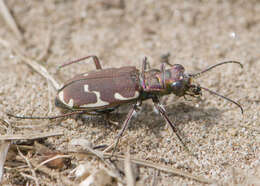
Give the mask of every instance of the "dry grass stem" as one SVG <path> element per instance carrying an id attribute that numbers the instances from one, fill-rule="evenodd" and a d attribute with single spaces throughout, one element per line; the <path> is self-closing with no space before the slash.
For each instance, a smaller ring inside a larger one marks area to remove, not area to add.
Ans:
<path id="1" fill-rule="evenodd" d="M 17 56 L 19 58 L 37 72 L 52 83 L 53 87 L 57 90 L 59 90 L 61 86 L 48 72 L 45 67 L 44 67 L 33 60 L 28 58 L 21 53 L 17 48 L 13 46 L 7 41 L 1 38 L 0 39 L 0 43 L 5 47 L 9 49 L 14 52 Z"/>
<path id="2" fill-rule="evenodd" d="M 0 183 L 2 182 L 2 178 L 4 173 L 4 164 L 6 160 L 8 151 L 11 143 L 11 141 L 3 141 L 1 142 L 0 151 Z"/>
<path id="3" fill-rule="evenodd" d="M 131 162 L 141 166 L 153 168 L 164 172 L 170 173 L 181 176 L 191 179 L 195 180 L 202 183 L 206 183 L 210 184 L 211 183 L 215 183 L 216 181 L 193 175 L 183 171 L 167 166 L 158 164 L 148 161 L 134 158 L 130 158 Z M 85 155 L 87 156 L 92 155 L 96 155 L 90 152 L 69 152 L 71 153 L 75 156 L 80 155 Z M 125 157 L 121 155 L 113 155 L 113 157 L 121 161 L 125 161 Z M 106 158 L 111 158 L 113 154 L 109 153 L 104 153 L 103 156 L 106 160 Z"/>
<path id="4" fill-rule="evenodd" d="M 37 72 L 45 78 L 50 81 L 56 90 L 59 90 L 61 86 L 60 85 L 48 72 L 44 66 L 40 65 L 35 61 L 28 58 L 24 56 L 18 52 L 16 51 L 17 56 L 22 60 L 28 65 L 31 67 Z"/>
<path id="5" fill-rule="evenodd" d="M 149 161 L 139 159 L 131 158 L 131 160 L 132 162 L 142 166 L 153 168 L 157 169 L 158 170 L 166 172 L 175 174 L 181 176 L 196 180 L 202 183 L 214 183 L 214 181 L 212 180 L 206 179 L 201 177 L 195 176 L 186 172 L 182 171 L 181 170 L 166 166 L 157 164 Z M 113 155 L 120 160 L 124 160 L 124 157 L 119 155 Z M 111 157 L 112 154 L 104 154 L 104 157 Z"/>
<path id="6" fill-rule="evenodd" d="M 51 92 L 50 82 L 51 81 L 47 80 L 48 90 L 48 102 L 49 110 L 49 114 L 52 113 L 53 106 L 51 105 L 53 105 L 52 101 Z"/>
<path id="7" fill-rule="evenodd" d="M 30 175 L 26 174 L 22 172 L 20 173 L 23 177 L 28 178 L 36 182 L 38 181 L 37 178 L 34 177 Z"/>
<path id="8" fill-rule="evenodd" d="M 126 179 L 127 186 L 133 186 L 135 185 L 135 181 L 132 170 L 131 164 L 130 153 L 129 147 L 128 145 L 127 151 L 124 162 L 124 167 L 125 171 Z"/>
<path id="9" fill-rule="evenodd" d="M 104 159 L 103 152 L 95 150 L 88 146 L 85 146 L 86 150 L 87 150 L 92 154 L 93 154 L 99 158 L 99 159 L 103 161 L 106 166 L 110 168 L 110 169 L 117 178 L 119 182 L 123 182 L 122 179 L 121 175 L 120 175 L 119 171 L 110 160 L 108 160 Z"/>
<path id="10" fill-rule="evenodd" d="M 4 173 L 4 165 L 7 158 L 7 154 L 11 145 L 12 140 L 3 140 L 2 142 L 1 140 L 0 153 L 0 183 L 2 182 L 2 178 Z M 7 132 L 7 134 L 12 134 L 12 131 L 11 124 L 5 120 L 1 119 L 0 120 L 0 121 L 3 125 Z"/>
<path id="11" fill-rule="evenodd" d="M 8 25 L 15 34 L 18 40 L 22 40 L 22 35 L 16 23 L 16 22 L 13 17 L 10 13 L 9 9 L 7 7 L 4 2 L 4 0 L 0 0 L 0 12 L 2 15 L 4 19 Z"/>
<path id="12" fill-rule="evenodd" d="M 45 45 L 44 49 L 41 53 L 37 58 L 36 60 L 39 61 L 44 60 L 48 53 L 50 47 L 51 41 L 51 29 L 48 29 L 46 35 L 45 39 L 46 38 L 44 45 L 45 43 Z"/>
<path id="13" fill-rule="evenodd" d="M 159 170 L 155 169 L 154 170 L 153 178 L 152 182 L 152 186 L 156 186 L 158 183 L 158 176 L 160 172 Z"/>
<path id="14" fill-rule="evenodd" d="M 20 150 L 24 151 L 35 150 L 36 148 L 34 146 L 26 145 L 18 145 Z M 17 145 L 13 144 L 11 144 L 10 149 L 15 150 L 17 147 Z"/>
<path id="15" fill-rule="evenodd" d="M 16 134 L 12 135 L 6 135 L 0 136 L 0 140 L 24 140 L 26 139 L 31 140 L 43 138 L 56 136 L 60 136 L 64 135 L 63 131 L 57 131 L 53 132 L 40 133 L 36 134 L 38 133 L 21 135 L 17 134 L 16 136 Z"/>
<path id="16" fill-rule="evenodd" d="M 114 142 L 101 152 L 105 153 L 111 150 L 112 148 L 113 150 L 114 145 L 115 147 L 116 141 L 115 139 Z M 129 134 L 124 134 L 126 135 L 122 136 L 120 140 L 122 141 L 129 136 L 127 135 Z"/>

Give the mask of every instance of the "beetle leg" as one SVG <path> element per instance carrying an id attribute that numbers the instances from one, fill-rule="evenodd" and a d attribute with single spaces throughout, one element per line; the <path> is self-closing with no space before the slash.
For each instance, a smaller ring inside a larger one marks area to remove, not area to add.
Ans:
<path id="1" fill-rule="evenodd" d="M 147 69 L 150 69 L 150 65 L 147 59 L 147 57 L 145 57 L 142 64 L 142 72 L 143 74 L 146 70 L 147 72 Z"/>
<path id="2" fill-rule="evenodd" d="M 126 118 L 123 124 L 123 126 L 118 135 L 117 136 L 116 142 L 112 153 L 112 157 L 114 154 L 120 139 L 122 136 L 124 132 L 128 126 L 130 122 L 131 119 L 136 112 L 137 112 L 138 108 L 138 103 L 134 105 L 128 113 Z"/>
<path id="3" fill-rule="evenodd" d="M 61 68 L 62 68 L 66 66 L 70 65 L 74 63 L 76 63 L 89 58 L 92 58 L 95 64 L 97 70 L 103 69 L 102 68 L 102 67 L 98 57 L 94 55 L 89 55 L 91 56 L 88 56 L 81 58 L 71 61 L 68 62 L 58 67 Z"/>
<path id="4" fill-rule="evenodd" d="M 163 118 L 164 118 L 168 125 L 170 125 L 170 126 L 175 134 L 176 134 L 177 137 L 187 151 L 190 152 L 186 145 L 185 144 L 181 137 L 180 132 L 176 125 L 170 121 L 170 120 L 165 110 L 161 104 L 160 105 L 159 100 L 156 96 L 153 100 L 155 108 L 156 108 Z"/>
<path id="5" fill-rule="evenodd" d="M 163 89 L 165 89 L 166 88 L 165 83 L 165 63 L 162 63 L 161 66 L 162 77 L 162 81 Z"/>
<path id="6" fill-rule="evenodd" d="M 161 62 L 164 63 L 165 63 L 170 66 L 174 66 L 172 64 L 171 65 L 169 61 L 170 53 L 166 53 L 166 54 L 161 55 Z"/>
<path id="7" fill-rule="evenodd" d="M 142 66 L 141 79 L 142 77 L 141 82 L 143 89 L 146 89 L 145 77 L 145 73 L 147 69 L 147 65 L 149 65 L 148 60 L 147 62 L 147 57 L 145 57 L 143 61 Z"/>

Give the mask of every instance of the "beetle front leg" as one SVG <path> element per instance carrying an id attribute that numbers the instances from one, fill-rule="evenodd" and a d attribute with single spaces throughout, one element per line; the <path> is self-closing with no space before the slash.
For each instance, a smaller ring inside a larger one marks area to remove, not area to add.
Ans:
<path id="1" fill-rule="evenodd" d="M 76 63 L 89 58 L 92 58 L 95 64 L 97 70 L 103 69 L 102 68 L 102 67 L 98 57 L 94 55 L 89 55 L 91 56 L 85 56 L 87 57 L 80 58 L 76 60 L 70 61 L 58 67 L 61 68 L 62 68 L 66 66 L 70 65 L 74 63 Z"/>
<path id="2" fill-rule="evenodd" d="M 125 131 L 129 124 L 131 119 L 136 112 L 137 112 L 138 108 L 138 104 L 136 103 L 131 109 L 128 113 L 126 118 L 123 124 L 123 126 L 118 135 L 117 136 L 116 142 L 112 153 L 112 157 L 114 154 L 120 139 L 123 135 L 124 131 Z"/>
<path id="3" fill-rule="evenodd" d="M 185 144 L 181 137 L 180 132 L 176 125 L 170 121 L 170 120 L 165 110 L 161 104 L 160 106 L 159 99 L 157 97 L 153 99 L 154 105 L 155 107 L 163 118 L 164 118 L 168 125 L 170 125 L 170 126 L 175 134 L 176 134 L 177 137 L 187 151 L 190 152 L 186 145 Z"/>

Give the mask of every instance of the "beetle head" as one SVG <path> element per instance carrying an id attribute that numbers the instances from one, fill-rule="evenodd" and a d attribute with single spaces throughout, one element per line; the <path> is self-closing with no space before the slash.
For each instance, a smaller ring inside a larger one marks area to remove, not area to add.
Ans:
<path id="1" fill-rule="evenodd" d="M 189 95 L 195 97 L 200 97 L 202 93 L 201 94 L 201 89 L 199 85 L 195 84 L 193 84 L 193 77 L 192 77 L 188 74 L 184 73 L 185 70 L 183 66 L 179 64 L 175 64 L 169 69 L 168 69 L 161 73 L 161 78 L 160 78 L 162 83 L 166 89 L 168 93 L 172 93 L 178 96 L 182 96 Z"/>
<path id="2" fill-rule="evenodd" d="M 243 109 L 241 105 L 234 101 L 207 88 L 203 87 L 202 87 L 198 84 L 193 84 L 193 79 L 199 77 L 206 72 L 207 72 L 216 67 L 224 64 L 233 63 L 239 64 L 242 68 L 243 67 L 241 63 L 236 61 L 225 61 L 212 66 L 198 73 L 192 74 L 190 74 L 184 73 L 185 70 L 183 66 L 179 64 L 171 65 L 171 68 L 169 69 L 164 70 L 164 67 L 160 74 L 160 78 L 159 78 L 161 83 L 165 89 L 166 90 L 166 94 L 172 93 L 178 96 L 183 96 L 188 95 L 193 97 L 197 97 L 199 98 L 202 94 L 202 89 L 210 93 L 220 97 L 236 105 L 240 108 L 242 113 L 243 113 Z"/>

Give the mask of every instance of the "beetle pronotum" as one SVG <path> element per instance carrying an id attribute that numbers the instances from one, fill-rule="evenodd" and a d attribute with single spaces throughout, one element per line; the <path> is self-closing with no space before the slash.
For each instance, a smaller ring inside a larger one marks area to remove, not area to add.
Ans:
<path id="1" fill-rule="evenodd" d="M 72 61 L 61 66 L 63 67 L 92 57 L 97 70 L 77 75 L 65 83 L 63 87 L 59 89 L 55 101 L 56 106 L 69 112 L 62 115 L 46 117 L 35 117 L 19 116 L 8 114 L 9 116 L 24 119 L 53 119 L 78 114 L 88 114 L 93 115 L 107 114 L 124 104 L 132 104 L 133 106 L 129 111 L 117 138 L 116 144 L 114 149 L 115 151 L 120 138 L 129 124 L 132 117 L 144 100 L 152 99 L 155 108 L 166 121 L 182 144 L 187 149 L 179 133 L 178 129 L 174 123 L 170 121 L 166 111 L 160 103 L 159 97 L 173 93 L 178 96 L 183 96 L 187 95 L 195 97 L 200 97 L 203 90 L 227 100 L 238 106 L 243 114 L 243 109 L 241 105 L 234 101 L 213 91 L 192 82 L 196 78 L 202 74 L 218 66 L 230 63 L 235 63 L 243 67 L 241 63 L 236 61 L 227 61 L 216 64 L 198 73 L 192 74 L 184 73 L 185 70 L 183 66 L 179 64 L 171 65 L 168 62 L 168 56 L 166 56 L 166 60 L 162 62 L 160 70 L 148 68 L 149 64 L 146 57 L 143 61 L 141 72 L 134 67 L 130 66 L 118 68 L 113 68 L 103 69 L 97 56 L 88 56 Z M 166 65 L 167 64 L 171 67 L 166 69 Z"/>

